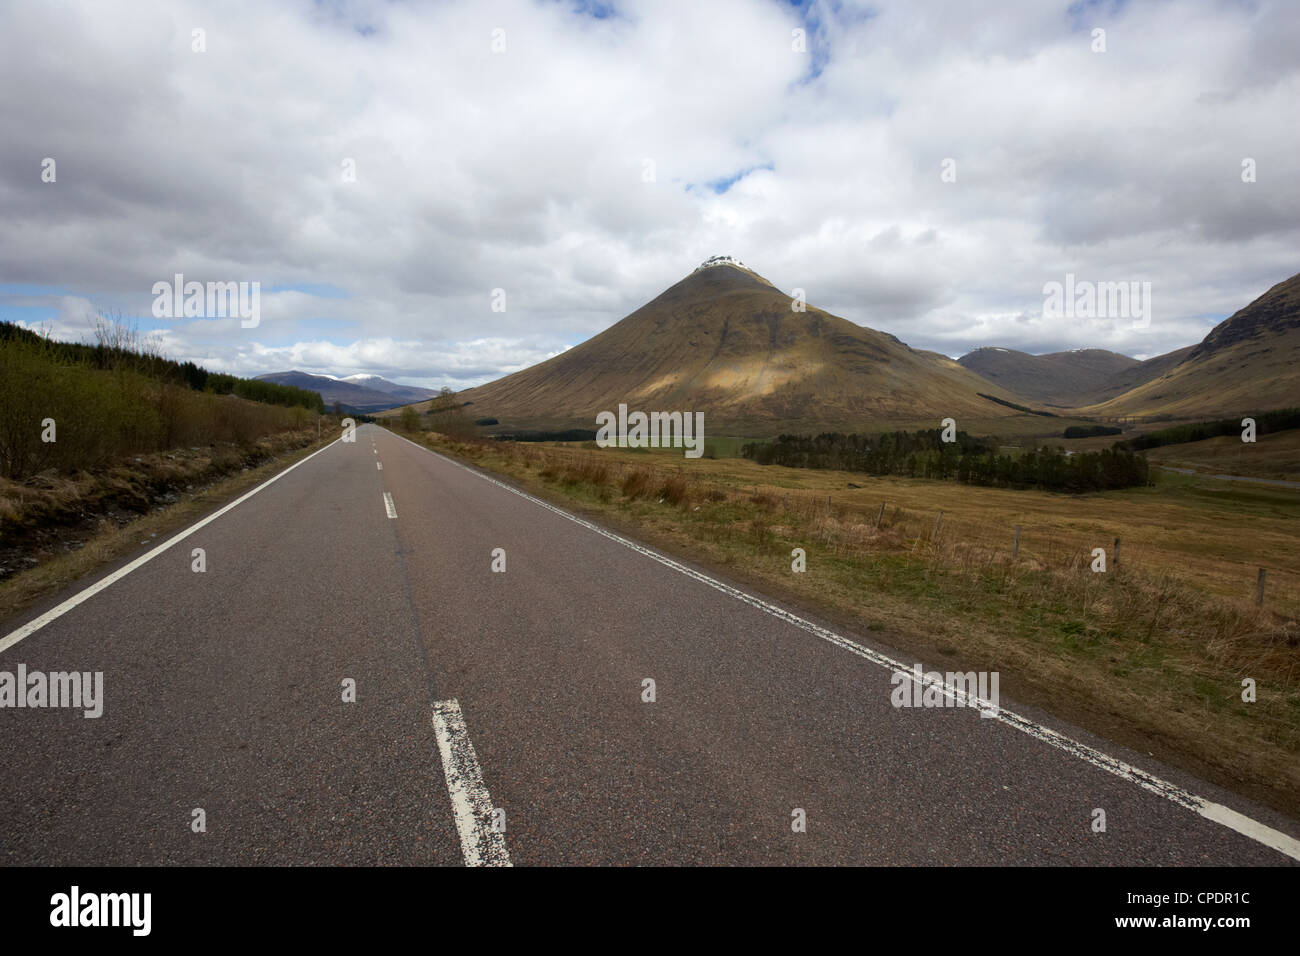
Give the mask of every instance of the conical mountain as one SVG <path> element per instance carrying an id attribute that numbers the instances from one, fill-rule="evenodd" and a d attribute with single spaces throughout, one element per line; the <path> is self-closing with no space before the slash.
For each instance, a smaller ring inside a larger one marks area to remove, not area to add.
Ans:
<path id="1" fill-rule="evenodd" d="M 712 433 L 767 434 L 786 428 L 830 427 L 857 431 L 907 424 L 937 427 L 939 419 L 987 420 L 1019 414 L 978 394 L 982 392 L 1018 403 L 1025 401 L 939 354 L 911 349 L 891 335 L 860 326 L 809 305 L 805 311 L 793 311 L 791 297 L 733 259 L 716 257 L 607 330 L 547 361 L 462 393 L 475 417 L 496 416 L 504 427 L 595 427 L 596 414 L 625 403 L 634 411 L 703 411 Z"/>

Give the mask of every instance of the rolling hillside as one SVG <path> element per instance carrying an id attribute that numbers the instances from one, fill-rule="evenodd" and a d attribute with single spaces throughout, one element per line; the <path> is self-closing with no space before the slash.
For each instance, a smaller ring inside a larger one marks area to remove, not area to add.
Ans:
<path id="1" fill-rule="evenodd" d="M 1100 403 L 1136 388 L 1169 372 L 1186 358 L 1197 347 L 1193 345 L 1184 347 L 1137 363 L 1127 367 L 1114 375 L 1090 393 L 1079 396 L 1077 404 L 1082 405 Z"/>
<path id="2" fill-rule="evenodd" d="M 957 360 L 962 366 L 1003 387 L 1033 401 L 1059 406 L 1069 407 L 1087 400 L 1108 383 L 1141 364 L 1138 360 L 1104 349 L 1082 349 L 1039 355 L 1003 348 L 988 347 L 976 349 Z"/>
<path id="3" fill-rule="evenodd" d="M 403 403 L 417 402 L 432 398 L 437 394 L 436 390 L 422 387 L 403 385 L 391 381 L 377 375 L 360 373 L 340 378 L 340 382 L 361 386 L 384 394 Z"/>
<path id="4" fill-rule="evenodd" d="M 1081 409 L 1081 413 L 1100 416 L 1129 415 L 1210 418 L 1295 405 L 1300 397 L 1300 273 L 1274 286 L 1213 329 L 1200 344 L 1188 350 L 1181 360 L 1146 382 L 1115 397 Z M 1150 360 L 1155 364 L 1179 353 Z"/>
<path id="5" fill-rule="evenodd" d="M 630 409 L 703 411 L 714 433 L 771 434 L 787 426 L 804 430 L 820 427 L 862 431 L 904 424 L 937 425 L 939 418 L 953 416 L 960 423 L 1025 416 L 979 395 L 981 391 L 1021 405 L 1024 400 L 942 356 L 911 349 L 892 335 L 859 326 L 809 305 L 806 312 L 792 312 L 790 297 L 757 274 L 730 260 L 710 261 L 607 330 L 552 359 L 460 394 L 477 416 L 491 416 L 512 427 L 593 427 L 597 413 L 627 403 Z"/>

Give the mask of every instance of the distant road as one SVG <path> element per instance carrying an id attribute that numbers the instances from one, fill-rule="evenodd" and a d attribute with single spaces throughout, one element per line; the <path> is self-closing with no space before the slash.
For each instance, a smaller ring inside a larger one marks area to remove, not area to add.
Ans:
<path id="1" fill-rule="evenodd" d="M 1294 488 L 1300 488 L 1300 482 L 1277 479 L 1268 479 L 1245 476 L 1211 474 L 1190 469 L 1161 465 L 1156 465 L 1162 469 L 1178 473 L 1219 480 L 1236 481 Z"/>
<path id="2" fill-rule="evenodd" d="M 1031 720 L 1004 698 L 1002 719 L 982 718 L 973 708 L 897 708 L 890 704 L 893 651 L 828 628 L 554 508 L 371 425 L 351 444 L 335 443 L 78 604 L 54 614 L 91 579 L 0 628 L 0 671 L 103 671 L 106 703 L 98 720 L 67 710 L 0 709 L 0 862 L 8 864 L 1160 864 L 1280 864 L 1300 858 L 1297 823 L 1072 728 Z M 206 572 L 192 571 L 194 548 L 205 550 Z M 356 702 L 343 702 L 344 680 L 355 680 Z M 505 550 L 505 573 L 491 570 L 497 548 Z M 195 808 L 202 808 L 207 832 L 192 830 Z M 1106 831 L 1092 832 L 1097 809 L 1105 811 Z"/>

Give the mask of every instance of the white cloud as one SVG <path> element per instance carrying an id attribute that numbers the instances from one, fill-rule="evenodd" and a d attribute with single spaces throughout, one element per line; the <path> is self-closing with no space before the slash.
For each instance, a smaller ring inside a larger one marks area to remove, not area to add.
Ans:
<path id="1" fill-rule="evenodd" d="M 1291 4 L 1139 3 L 1094 6 L 1034 0 L 1000 4 L 812 4 L 808 15 L 770 2 L 628 2 L 600 20 L 559 2 L 345 3 L 68 2 L 0 6 L 0 280 L 68 291 L 0 296 L 0 317 L 42 303 L 68 328 L 88 306 L 148 316 L 152 283 L 182 271 L 188 279 L 261 281 L 263 288 L 333 286 L 347 298 L 263 291 L 261 326 L 243 330 L 237 321 L 179 322 L 163 331 L 171 353 L 248 375 L 295 367 L 339 375 L 367 370 L 403 381 L 459 387 L 496 377 L 601 331 L 714 254 L 734 254 L 783 288 L 804 287 L 811 303 L 949 355 L 987 344 L 1041 351 L 1098 345 L 1145 356 L 1196 342 L 1214 321 L 1298 269 L 1300 142 L 1293 106 L 1300 98 L 1300 12 Z M 1042 287 L 1069 272 L 1095 280 L 1151 280 L 1157 311 L 1151 330 L 1041 319 Z M 812 52 L 791 51 L 791 29 L 808 27 Z M 1107 29 L 1107 53 L 1090 52 L 1091 27 Z M 58 183 L 41 183 L 40 161 L 56 158 Z M 1240 182 L 1242 158 L 1257 160 L 1258 183 Z M 940 182 L 940 162 L 956 159 L 957 182 Z M 507 312 L 490 311 L 491 291 L 507 290 Z M 491 30 L 505 29 L 507 52 L 491 53 Z M 191 30 L 206 30 L 207 52 L 191 52 Z M 720 196 L 706 186 L 751 170 Z M 343 160 L 355 159 L 357 182 L 342 182 Z M 655 161 L 656 182 L 642 182 L 645 159 Z"/>

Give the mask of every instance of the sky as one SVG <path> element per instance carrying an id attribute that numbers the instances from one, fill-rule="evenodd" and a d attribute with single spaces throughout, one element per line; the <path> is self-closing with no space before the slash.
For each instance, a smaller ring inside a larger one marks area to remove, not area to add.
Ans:
<path id="1" fill-rule="evenodd" d="M 1144 358 L 1198 342 L 1212 326 L 1300 268 L 1300 3 L 1209 0 L 1106 2 L 684 2 L 232 0 L 218 4 L 171 0 L 0 1 L 0 318 L 82 340 L 101 311 L 148 332 L 171 357 L 246 376 L 292 369 L 342 376 L 365 372 L 424 387 L 470 387 L 538 362 L 604 330 L 714 255 L 733 255 L 779 287 L 837 315 L 953 357 L 984 345 L 1042 352 L 1097 346 Z M 224 316 L 155 317 L 155 283 L 258 282 L 258 324 Z M 1151 283 L 1148 322 L 1110 315 L 1060 317 L 1044 307 L 1046 284 L 1076 281 Z"/>

